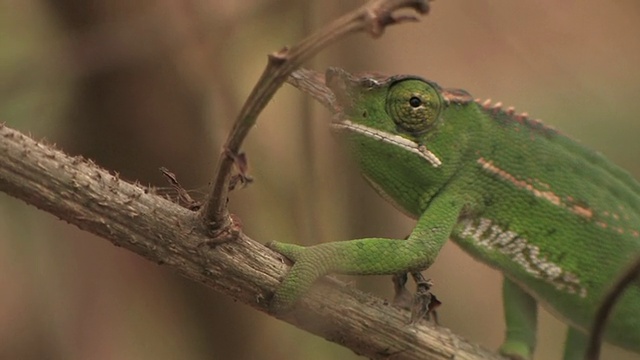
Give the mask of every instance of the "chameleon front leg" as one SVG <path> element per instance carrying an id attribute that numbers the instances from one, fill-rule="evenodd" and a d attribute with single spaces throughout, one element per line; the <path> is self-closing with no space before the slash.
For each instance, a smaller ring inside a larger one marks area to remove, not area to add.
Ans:
<path id="1" fill-rule="evenodd" d="M 276 242 L 268 244 L 270 248 L 282 254 L 294 262 L 294 264 L 275 293 L 270 306 L 271 311 L 275 313 L 286 311 L 309 289 L 316 279 L 329 273 L 360 275 L 398 274 L 426 269 L 432 264 L 441 248 L 448 238 L 464 204 L 461 200 L 448 191 L 432 199 L 427 209 L 419 218 L 416 226 L 407 240 L 379 238 L 369 238 L 319 244 L 308 247 Z"/>
<path id="2" fill-rule="evenodd" d="M 536 343 L 537 313 L 537 307 L 536 300 L 520 288 L 517 284 L 506 278 L 503 279 L 503 293 L 504 311 L 506 326 L 506 338 L 500 349 L 500 353 L 510 358 L 520 360 L 531 359 Z"/>

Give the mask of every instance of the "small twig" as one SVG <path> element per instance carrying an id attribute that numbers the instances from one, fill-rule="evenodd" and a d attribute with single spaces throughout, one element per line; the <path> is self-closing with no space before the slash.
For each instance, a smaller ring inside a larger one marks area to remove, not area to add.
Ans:
<path id="1" fill-rule="evenodd" d="M 598 309 L 590 335 L 587 350 L 585 354 L 585 360 L 599 360 L 602 337 L 610 313 L 620 297 L 629 285 L 640 277 L 640 255 L 631 266 L 619 277 L 614 285 L 609 291 Z"/>
<path id="2" fill-rule="evenodd" d="M 177 203 L 182 206 L 190 210 L 195 211 L 199 210 L 201 206 L 201 203 L 193 199 L 189 194 L 182 186 L 178 181 L 176 175 L 168 170 L 167 168 L 161 166 L 160 170 L 170 184 L 172 188 L 176 191 L 178 200 Z"/>
<path id="3" fill-rule="evenodd" d="M 348 34 L 363 31 L 367 32 L 374 37 L 381 36 L 386 26 L 411 21 L 417 21 L 416 17 L 408 15 L 393 16 L 396 11 L 402 9 L 412 9 L 418 13 L 425 14 L 429 11 L 429 0 L 373 0 L 333 22 L 289 49 L 283 49 L 269 55 L 267 66 L 241 110 L 220 155 L 216 172 L 216 178 L 212 186 L 209 198 L 201 210 L 201 215 L 210 230 L 217 230 L 230 225 L 230 221 L 226 204 L 231 176 L 231 170 L 234 163 L 234 155 L 238 153 L 244 139 L 256 121 L 257 117 L 278 89 L 285 81 L 290 73 L 329 44 Z"/>

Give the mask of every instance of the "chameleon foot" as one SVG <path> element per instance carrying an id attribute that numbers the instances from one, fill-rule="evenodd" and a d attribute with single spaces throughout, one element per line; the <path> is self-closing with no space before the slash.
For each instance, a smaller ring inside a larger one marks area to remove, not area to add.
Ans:
<path id="1" fill-rule="evenodd" d="M 499 350 L 500 354 L 501 354 L 512 360 L 527 360 L 531 359 L 531 349 L 526 343 L 522 342 L 510 341 L 506 341 L 508 342 L 503 343 Z"/>

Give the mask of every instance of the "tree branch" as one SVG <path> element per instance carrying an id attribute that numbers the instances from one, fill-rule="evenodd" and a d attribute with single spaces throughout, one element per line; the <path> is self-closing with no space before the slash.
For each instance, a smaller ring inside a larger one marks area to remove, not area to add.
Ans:
<path id="1" fill-rule="evenodd" d="M 100 236 L 149 260 L 168 267 L 189 278 L 266 313 L 269 299 L 287 268 L 278 255 L 244 235 L 237 224 L 212 239 L 195 212 L 190 211 L 161 197 L 151 194 L 139 185 L 128 183 L 102 169 L 89 160 L 71 156 L 38 142 L 0 123 L 0 190 L 48 212 L 87 231 Z M 339 292 L 331 281 L 323 280 L 289 313 L 281 318 L 301 328 L 347 347 L 369 358 L 423 359 L 496 359 L 496 355 L 471 344 L 444 328 L 425 324 L 407 326 L 408 313 L 387 305 L 381 300 L 343 286 Z"/>
<path id="2" fill-rule="evenodd" d="M 339 18 L 289 49 L 283 49 L 270 55 L 265 70 L 247 99 L 237 118 L 220 155 L 216 172 L 216 178 L 213 183 L 209 197 L 201 210 L 202 217 L 207 227 L 211 229 L 213 234 L 230 225 L 230 220 L 226 204 L 228 195 L 232 167 L 245 137 L 256 121 L 259 114 L 279 88 L 285 81 L 290 73 L 329 44 L 348 34 L 357 32 L 364 31 L 375 37 L 381 36 L 386 26 L 409 21 L 416 21 L 415 17 L 406 15 L 394 16 L 395 12 L 401 9 L 409 8 L 421 14 L 428 13 L 430 0 L 372 0 L 361 7 Z"/>

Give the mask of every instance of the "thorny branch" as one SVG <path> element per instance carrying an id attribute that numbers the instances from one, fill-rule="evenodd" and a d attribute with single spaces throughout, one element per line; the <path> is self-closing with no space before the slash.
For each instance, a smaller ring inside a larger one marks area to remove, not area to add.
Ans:
<path id="1" fill-rule="evenodd" d="M 200 212 L 202 219 L 213 234 L 231 225 L 230 219 L 227 208 L 227 199 L 234 160 L 238 155 L 243 141 L 256 121 L 258 116 L 275 93 L 291 73 L 303 63 L 329 44 L 351 33 L 360 32 L 367 32 L 374 37 L 381 36 L 386 26 L 411 21 L 417 21 L 416 17 L 409 15 L 394 15 L 400 9 L 412 9 L 419 14 L 426 14 L 429 10 L 429 0 L 372 0 L 361 7 L 339 18 L 289 49 L 285 48 L 269 55 L 268 62 L 264 71 L 242 108 L 227 139 L 219 158 L 215 178 L 207 201 Z"/>

